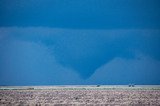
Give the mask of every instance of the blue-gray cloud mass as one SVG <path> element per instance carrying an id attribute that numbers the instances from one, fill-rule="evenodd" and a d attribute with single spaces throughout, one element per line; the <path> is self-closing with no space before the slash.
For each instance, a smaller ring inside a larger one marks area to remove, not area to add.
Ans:
<path id="1" fill-rule="evenodd" d="M 35 26 L 42 26 L 60 28 L 84 29 L 104 29 L 127 28 L 140 28 L 145 29 L 149 28 L 153 29 L 156 28 L 160 28 L 160 20 L 159 22 L 160 16 L 160 1 L 158 0 L 12 0 L 14 1 L 6 0 L 1 0 L 0 3 L 0 26 Z"/>
<path id="2" fill-rule="evenodd" d="M 98 30 L 76 30 L 66 29 L 44 28 L 41 27 L 37 28 L 32 27 L 28 28 L 8 27 L 10 28 L 1 28 L 0 31 L 1 35 L 0 41 L 1 41 L 0 45 L 1 67 L 0 65 L 1 75 L 1 81 L 5 76 L 4 74 L 10 73 L 11 76 L 7 76 L 12 78 L 13 73 L 18 72 L 22 78 L 28 72 L 28 80 L 25 82 L 29 82 L 34 79 L 35 83 L 40 81 L 42 79 L 50 84 L 73 84 L 72 80 L 76 75 L 77 84 L 85 84 L 85 81 L 89 78 L 100 68 L 106 64 L 108 64 L 117 58 L 121 58 L 125 60 L 133 60 L 137 59 L 137 55 L 142 54 L 145 56 L 147 56 L 155 61 L 160 61 L 160 48 L 159 50 L 160 42 L 160 30 Z M 126 66 L 121 65 L 124 68 L 114 69 L 113 67 L 119 67 L 116 62 L 112 66 L 113 70 L 109 69 L 105 69 L 106 77 L 109 75 L 111 76 L 110 71 L 117 75 L 123 72 Z M 66 82 L 64 80 L 56 83 L 54 80 L 59 80 L 56 75 L 56 73 L 63 76 L 67 73 L 66 69 L 70 73 L 69 75 L 71 79 Z M 147 70 L 146 70 L 145 66 L 134 65 L 139 69 L 138 76 L 143 76 Z M 152 65 L 148 68 L 150 72 L 157 73 L 152 77 L 159 79 L 156 75 L 160 72 L 158 67 L 155 69 L 153 65 Z M 129 70 L 127 67 L 126 75 L 130 76 L 132 72 L 138 70 L 136 69 Z M 107 83 L 113 84 L 111 81 Z M 116 79 L 121 79 L 120 76 Z M 94 84 L 94 81 L 90 82 Z M 139 64 L 146 63 L 143 62 Z M 19 78 L 18 76 L 15 78 Z M 153 63 L 154 64 L 158 63 Z"/>
<path id="3" fill-rule="evenodd" d="M 145 84 L 160 84 L 160 38 L 160 0 L 0 0 L 0 85 L 36 85 L 71 84 L 126 84 L 130 83 Z"/>

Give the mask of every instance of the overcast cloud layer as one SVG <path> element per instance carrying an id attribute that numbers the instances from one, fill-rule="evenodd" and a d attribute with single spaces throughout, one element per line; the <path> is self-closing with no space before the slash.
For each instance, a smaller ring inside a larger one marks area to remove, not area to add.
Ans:
<path id="1" fill-rule="evenodd" d="M 160 75 L 160 30 L 155 30 L 147 29 L 143 30 L 135 29 L 126 30 L 128 29 L 114 30 L 81 30 L 61 29 L 42 27 L 5 27 L 1 27 L 0 31 L 0 84 L 17 85 L 36 85 L 65 84 L 126 84 L 130 83 L 143 84 L 160 84 L 160 79 L 158 75 Z"/>
<path id="2" fill-rule="evenodd" d="M 158 0 L 1 0 L 0 5 L 0 25 L 1 27 L 6 26 L 26 26 L 40 26 L 60 28 L 84 29 L 104 29 L 135 28 L 139 28 L 143 29 L 148 28 L 154 29 L 155 28 L 160 28 L 160 20 L 159 22 L 160 16 L 160 1 Z"/>

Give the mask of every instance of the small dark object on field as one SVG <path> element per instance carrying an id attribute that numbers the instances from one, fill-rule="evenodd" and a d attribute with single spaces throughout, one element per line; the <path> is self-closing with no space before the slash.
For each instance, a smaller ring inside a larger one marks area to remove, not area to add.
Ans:
<path id="1" fill-rule="evenodd" d="M 127 85 L 130 87 L 135 87 L 135 84 L 131 84 Z"/>
<path id="2" fill-rule="evenodd" d="M 75 97 L 75 100 L 78 100 L 78 97 Z"/>
<path id="3" fill-rule="evenodd" d="M 37 104 L 34 106 L 41 106 L 41 104 Z"/>
<path id="4" fill-rule="evenodd" d="M 34 88 L 27 88 L 27 90 L 34 90 Z"/>
<path id="5" fill-rule="evenodd" d="M 100 87 L 100 85 L 97 85 L 97 87 Z"/>

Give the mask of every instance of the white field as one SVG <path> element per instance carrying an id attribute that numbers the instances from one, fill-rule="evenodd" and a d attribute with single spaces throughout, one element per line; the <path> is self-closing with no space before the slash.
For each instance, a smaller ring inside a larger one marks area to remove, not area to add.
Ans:
<path id="1" fill-rule="evenodd" d="M 65 105 L 70 106 L 70 105 L 77 106 L 87 106 L 85 105 L 92 106 L 103 106 L 107 105 L 112 106 L 126 106 L 130 105 L 143 106 L 160 106 L 160 86 L 155 85 L 149 86 L 151 85 L 137 85 L 134 87 L 130 87 L 122 85 L 110 86 L 103 86 L 97 87 L 96 85 L 80 86 L 82 85 L 75 86 L 69 85 L 65 85 L 67 86 L 0 86 L 0 106 L 22 106 L 26 105 L 33 106 L 51 106 L 56 105 L 61 106 Z"/>

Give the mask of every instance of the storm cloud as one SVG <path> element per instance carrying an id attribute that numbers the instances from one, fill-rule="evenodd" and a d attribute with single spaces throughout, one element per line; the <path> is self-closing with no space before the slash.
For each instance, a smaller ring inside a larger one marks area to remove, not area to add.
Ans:
<path id="1" fill-rule="evenodd" d="M 112 64 L 112 68 L 105 68 L 106 77 L 112 74 L 106 73 L 109 71 L 119 76 L 122 71 L 123 73 L 126 66 L 126 75 L 132 73 L 138 69 L 140 73 L 140 77 L 146 69 L 144 65 L 140 66 L 140 65 L 150 61 L 150 59 L 147 59 L 138 64 L 137 56 L 139 53 L 150 58 L 154 60 L 153 64 L 157 64 L 156 62 L 160 61 L 160 48 L 159 50 L 160 42 L 160 31 L 158 30 L 147 29 L 145 30 L 132 29 L 128 30 L 127 29 L 117 30 L 79 30 L 65 29 L 61 29 L 42 27 L 30 27 L 26 28 L 20 27 L 9 27 L 7 28 L 0 28 L 0 32 L 1 36 L 0 41 L 0 52 L 1 61 L 0 59 L 1 80 L 6 77 L 7 73 L 13 73 L 7 77 L 12 77 L 14 72 L 18 71 L 17 78 L 19 76 L 24 77 L 24 73 L 28 73 L 28 80 L 25 82 L 33 82 L 29 80 L 34 80 L 35 83 L 40 81 L 40 79 L 47 79 L 42 81 L 57 84 L 73 84 L 75 80 L 81 84 L 84 84 L 91 79 L 96 79 L 91 82 L 95 83 L 93 82 L 100 78 L 94 78 L 96 71 L 100 69 L 105 65 Z M 149 70 L 154 73 L 159 73 L 159 67 L 153 69 L 154 65 L 145 64 L 151 69 Z M 131 64 L 130 68 L 123 64 L 123 60 L 130 61 L 126 63 Z M 71 77 L 71 79 L 61 81 L 60 78 L 66 79 Z M 123 59 L 115 63 L 112 61 L 117 61 L 118 58 Z M 123 68 L 113 68 L 116 67 L 120 67 L 121 63 Z M 133 66 L 139 68 L 137 69 L 132 68 Z M 133 64 L 132 60 L 135 61 Z M 135 64 L 137 60 L 137 65 Z"/>

